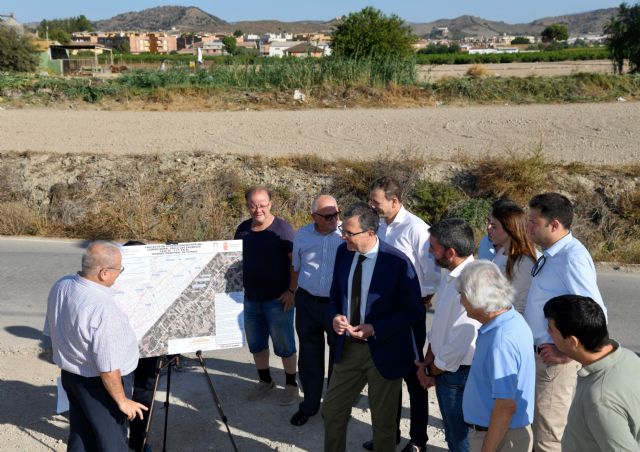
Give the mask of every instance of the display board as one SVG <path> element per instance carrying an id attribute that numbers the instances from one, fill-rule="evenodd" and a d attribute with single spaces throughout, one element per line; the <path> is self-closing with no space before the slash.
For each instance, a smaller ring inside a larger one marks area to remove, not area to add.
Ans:
<path id="1" fill-rule="evenodd" d="M 122 265 L 126 268 L 113 285 L 115 302 L 128 315 L 139 342 L 140 356 L 145 357 L 238 347 L 242 347 L 244 343 L 242 265 L 242 240 L 183 243 L 168 245 L 159 244 L 122 247 Z"/>

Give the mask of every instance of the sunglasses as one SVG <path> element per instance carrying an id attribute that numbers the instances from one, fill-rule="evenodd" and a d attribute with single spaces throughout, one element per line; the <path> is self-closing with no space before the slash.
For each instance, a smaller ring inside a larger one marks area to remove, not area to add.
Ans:
<path id="1" fill-rule="evenodd" d="M 313 215 L 316 215 L 324 219 L 325 220 L 330 221 L 335 219 L 339 216 L 341 212 L 339 211 L 338 211 L 331 214 L 322 214 L 315 212 L 314 211 Z"/>

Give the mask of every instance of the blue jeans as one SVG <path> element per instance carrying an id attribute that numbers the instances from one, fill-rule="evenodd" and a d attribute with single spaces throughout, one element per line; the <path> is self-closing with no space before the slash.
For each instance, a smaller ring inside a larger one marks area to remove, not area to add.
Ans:
<path id="1" fill-rule="evenodd" d="M 262 302 L 254 302 L 245 298 L 244 303 L 244 324 L 245 332 L 249 349 L 253 355 L 269 348 L 268 338 L 271 337 L 273 343 L 274 353 L 281 358 L 286 358 L 296 353 L 294 326 L 294 307 L 284 313 L 283 305 L 278 299 L 274 299 Z"/>
<path id="2" fill-rule="evenodd" d="M 469 452 L 468 427 L 464 421 L 462 405 L 464 389 L 471 366 L 461 366 L 456 372 L 445 372 L 436 377 L 436 393 L 443 421 L 445 431 L 445 435 L 449 450 L 453 452 Z"/>

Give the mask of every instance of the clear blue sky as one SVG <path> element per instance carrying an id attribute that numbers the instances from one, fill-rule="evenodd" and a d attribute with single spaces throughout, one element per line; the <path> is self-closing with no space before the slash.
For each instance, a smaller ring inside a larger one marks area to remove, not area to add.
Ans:
<path id="1" fill-rule="evenodd" d="M 511 23 L 529 22 L 539 18 L 587 11 L 595 9 L 618 6 L 622 0 L 542 0 L 526 1 L 504 0 L 438 0 L 372 0 L 368 1 L 352 0 L 321 0 L 317 2 L 301 0 L 274 0 L 206 1 L 192 0 L 182 6 L 196 6 L 209 13 L 231 22 L 246 20 L 271 19 L 290 21 L 307 19 L 318 20 L 326 20 L 361 9 L 366 6 L 371 5 L 387 13 L 395 13 L 408 22 L 427 22 L 442 18 L 452 18 L 465 14 L 475 15 L 492 20 L 501 20 Z M 106 19 L 123 12 L 136 11 L 155 6 L 181 4 L 174 0 L 108 0 L 96 1 L 64 0 L 0 0 L 0 13 L 14 12 L 19 22 L 36 22 L 44 19 L 61 18 L 83 14 L 91 20 Z"/>

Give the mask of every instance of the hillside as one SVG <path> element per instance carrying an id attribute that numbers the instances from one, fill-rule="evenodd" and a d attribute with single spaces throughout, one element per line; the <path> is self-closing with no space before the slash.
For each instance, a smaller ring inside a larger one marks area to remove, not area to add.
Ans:
<path id="1" fill-rule="evenodd" d="M 184 31 L 212 31 L 217 30 L 228 25 L 226 21 L 203 11 L 196 7 L 165 6 L 146 9 L 141 11 L 123 13 L 108 19 L 94 22 L 94 29 L 100 31 L 136 30 L 145 31 L 149 31 L 170 30 L 174 28 Z"/>
<path id="2" fill-rule="evenodd" d="M 442 19 L 427 23 L 414 23 L 410 24 L 418 35 L 428 35 L 434 27 L 448 27 L 456 37 L 472 35 L 477 36 L 488 37 L 504 33 L 511 35 L 539 35 L 546 26 L 553 23 L 567 23 L 572 35 L 589 33 L 596 34 L 601 34 L 604 26 L 608 21 L 610 17 L 616 14 L 617 8 L 608 8 L 575 14 L 542 18 L 529 23 L 517 24 L 511 24 L 500 21 L 493 21 L 478 17 L 467 15 L 452 19 Z"/>
<path id="3" fill-rule="evenodd" d="M 94 29 L 102 31 L 135 30 L 147 31 L 170 30 L 174 28 L 181 31 L 230 32 L 240 29 L 245 32 L 259 33 L 283 31 L 296 33 L 330 31 L 336 22 L 335 18 L 329 21 L 306 21 L 286 22 L 275 20 L 266 20 L 227 22 L 196 7 L 168 6 L 161 6 L 140 11 L 123 13 L 108 19 L 94 22 Z M 511 24 L 501 21 L 494 21 L 469 15 L 465 15 L 452 19 L 441 19 L 427 23 L 413 23 L 410 18 L 404 18 L 418 35 L 428 35 L 434 27 L 447 27 L 453 32 L 454 37 L 473 36 L 489 37 L 504 33 L 512 35 L 539 35 L 543 28 L 552 23 L 568 23 L 571 34 L 601 34 L 604 25 L 616 12 L 617 8 L 609 8 L 574 14 L 537 19 L 529 23 Z"/>

